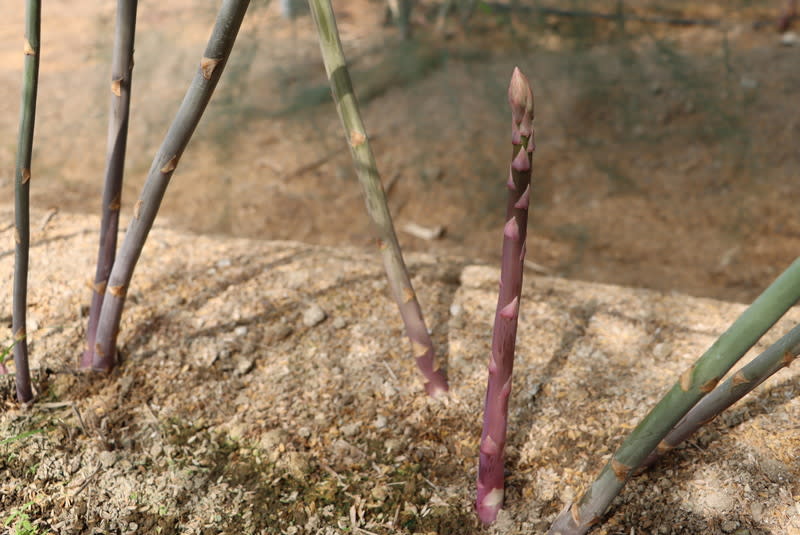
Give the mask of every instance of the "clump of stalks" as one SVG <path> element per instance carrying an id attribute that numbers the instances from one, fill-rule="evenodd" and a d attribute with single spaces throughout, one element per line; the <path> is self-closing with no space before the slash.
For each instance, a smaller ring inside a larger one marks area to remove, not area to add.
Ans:
<path id="1" fill-rule="evenodd" d="M 109 371 L 116 364 L 116 342 L 126 294 L 137 262 L 170 180 L 220 78 L 233 46 L 250 0 L 224 0 L 218 12 L 216 22 L 204 54 L 198 65 L 195 76 L 151 166 L 146 182 L 140 195 L 134 206 L 133 217 L 129 224 L 124 240 L 110 273 L 99 317 L 92 361 L 92 368 L 99 371 Z"/>
<path id="2" fill-rule="evenodd" d="M 101 207 L 102 213 L 98 257 L 92 292 L 86 338 L 87 345 L 81 361 L 81 368 L 92 367 L 97 326 L 109 275 L 115 260 L 127 140 L 133 68 L 133 59 L 136 16 L 138 0 L 118 0 L 110 86 L 111 96 L 104 188 Z"/>
<path id="3" fill-rule="evenodd" d="M 20 123 L 15 172 L 15 260 L 13 290 L 12 323 L 16 391 L 18 400 L 23 403 L 29 402 L 33 399 L 28 358 L 28 348 L 26 332 L 27 290 L 30 238 L 29 207 L 32 151 L 37 98 L 40 51 L 41 0 L 27 0 L 25 18 L 24 60 Z"/>
<path id="4" fill-rule="evenodd" d="M 637 472 L 642 472 L 653 464 L 662 456 L 673 449 L 691 436 L 704 425 L 711 422 L 720 414 L 777 372 L 790 365 L 800 353 L 800 324 L 792 329 L 780 339 L 742 368 L 697 403 L 664 438 L 653 452 L 649 454 Z"/>
<path id="5" fill-rule="evenodd" d="M 733 366 L 790 307 L 800 299 L 800 259 L 798 259 L 765 290 L 696 362 L 680 376 L 679 380 L 631 433 L 608 462 L 590 488 L 577 503 L 568 505 L 555 520 L 549 531 L 549 535 L 578 535 L 584 533 L 601 520 L 611 502 L 628 480 L 647 460 L 649 455 L 658 448 L 662 441 L 686 414 L 705 396 L 714 390 L 718 382 Z M 745 380 L 750 376 L 746 375 L 736 381 Z M 733 386 L 734 377 L 728 385 Z"/>
<path id="6" fill-rule="evenodd" d="M 533 125 L 534 113 L 534 99 L 528 80 L 518 68 L 514 68 L 508 92 L 508 98 L 512 113 L 512 155 L 507 182 L 508 196 L 503 237 L 500 285 L 493 332 L 492 347 L 488 367 L 489 376 L 486 394 L 477 483 L 476 511 L 481 521 L 487 524 L 494 522 L 503 502 L 504 490 L 504 452 L 507 429 L 508 406 L 512 383 L 512 374 L 521 296 L 531 184 L 531 161 L 535 145 Z"/>
<path id="7" fill-rule="evenodd" d="M 380 239 L 380 248 L 389 284 L 406 329 L 417 364 L 425 379 L 425 389 L 432 397 L 448 391 L 446 375 L 437 365 L 434 358 L 434 348 L 404 262 L 375 160 L 360 113 L 344 55 L 330 0 L 309 0 L 313 18 L 316 24 L 323 60 L 331 87 L 335 104 L 340 117 L 365 199 L 368 213 L 374 224 Z"/>

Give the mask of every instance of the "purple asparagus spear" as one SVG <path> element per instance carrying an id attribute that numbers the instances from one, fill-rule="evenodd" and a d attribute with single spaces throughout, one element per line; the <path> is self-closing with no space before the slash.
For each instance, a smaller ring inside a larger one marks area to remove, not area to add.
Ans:
<path id="1" fill-rule="evenodd" d="M 488 366 L 489 374 L 485 405 L 478 474 L 476 510 L 481 521 L 488 524 L 494 521 L 502 505 L 504 492 L 504 448 L 506 439 L 508 404 L 510 393 L 522 283 L 528 211 L 530 195 L 531 159 L 535 146 L 532 122 L 534 117 L 534 100 L 527 78 L 515 67 L 509 87 L 508 96 L 512 112 L 512 140 L 513 150 L 507 186 L 509 193 L 503 237 L 502 260 L 499 295 L 493 332 L 492 350 Z"/>

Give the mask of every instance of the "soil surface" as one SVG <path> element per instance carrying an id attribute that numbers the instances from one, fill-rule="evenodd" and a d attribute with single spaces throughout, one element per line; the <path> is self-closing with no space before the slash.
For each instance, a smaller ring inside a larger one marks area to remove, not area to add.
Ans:
<path id="1" fill-rule="evenodd" d="M 785 2 L 625 1 L 626 14 L 715 20 L 719 24 L 680 26 L 520 12 L 514 15 L 477 13 L 466 32 L 452 16 L 440 34 L 436 29 L 435 6 L 423 1 L 415 17 L 417 41 L 404 45 L 383 22 L 383 2 L 356 0 L 337 3 L 339 23 L 368 129 L 405 249 L 496 261 L 503 214 L 503 184 L 509 156 L 506 90 L 512 67 L 518 64 L 531 79 L 537 101 L 534 203 L 531 212 L 529 257 L 548 274 L 748 302 L 795 258 L 800 244 L 800 225 L 797 221 L 800 119 L 800 44 L 776 33 L 775 22 Z M 197 232 L 334 245 L 369 246 L 373 236 L 327 86 L 310 17 L 282 20 L 275 5 L 255 1 L 217 93 L 169 188 L 161 213 L 172 225 Z M 34 207 L 97 214 L 104 161 L 113 4 L 50 1 L 44 11 L 42 70 L 32 193 Z M 188 0 L 165 3 L 146 0 L 140 3 L 124 211 L 130 214 L 156 150 L 193 73 L 214 17 L 214 5 Z M 21 70 L 20 42 L 23 4 L 0 0 L 6 22 L 0 30 L 0 130 L 7 141 L 0 149 L 0 196 L 11 198 Z M 558 3 L 559 8 L 615 13 L 618 1 L 581 2 Z M 429 242 L 402 231 L 409 223 L 446 230 L 443 238 Z"/>
<path id="2" fill-rule="evenodd" d="M 0 518 L 19 533 L 344 534 L 542 534 L 558 512 L 584 489 L 625 435 L 743 309 L 745 305 L 554 278 L 529 276 L 525 284 L 510 412 L 505 509 L 492 529 L 480 528 L 473 512 L 475 476 L 498 269 L 457 258 L 409 254 L 413 281 L 451 382 L 451 393 L 441 401 L 425 396 L 377 256 L 362 250 L 180 234 L 160 226 L 154 229 L 132 285 L 120 336 L 122 365 L 108 377 L 78 374 L 74 368 L 82 352 L 88 289 L 74 283 L 90 268 L 97 219 L 58 214 L 36 236 L 29 331 L 38 400 L 24 410 L 14 401 L 12 377 L 0 377 Z M 800 411 L 799 366 L 779 373 L 624 490 L 595 534 L 800 534 Z M 793 310 L 755 349 L 762 349 L 800 319 L 800 310 Z M 14 256 L 3 250 L 0 270 L 9 279 Z M 3 324 L 0 336 L 10 339 L 10 328 Z M 21 532 L 25 521 L 39 531 Z"/>
<path id="3" fill-rule="evenodd" d="M 532 13 L 478 12 L 465 30 L 453 16 L 439 33 L 432 2 L 419 2 L 413 43 L 404 43 L 384 23 L 383 3 L 364 0 L 335 1 L 340 28 L 390 204 L 437 347 L 446 356 L 454 391 L 447 403 L 427 400 L 421 391 L 372 244 L 374 239 L 329 93 L 310 18 L 280 19 L 276 4 L 254 2 L 217 93 L 176 172 L 134 280 L 121 335 L 123 366 L 105 379 L 73 372 L 81 348 L 96 241 L 98 211 L 104 161 L 113 4 L 50 0 L 44 6 L 42 65 L 31 193 L 34 216 L 29 332 L 39 401 L 32 408 L 18 409 L 9 377 L 0 380 L 0 520 L 13 533 L 381 533 L 542 533 L 558 511 L 585 488 L 622 438 L 682 372 L 741 311 L 741 307 L 682 294 L 748 303 L 796 257 L 800 241 L 797 178 L 800 173 L 800 42 L 774 30 L 782 2 L 625 1 L 626 14 L 715 20 L 719 24 L 683 26 Z M 626 489 L 597 533 L 731 534 L 800 534 L 800 436 L 796 370 L 789 369 Z M 496 270 L 509 153 L 506 87 L 514 64 L 530 77 L 537 103 L 534 187 L 528 245 L 529 279 L 512 409 L 507 510 L 491 531 L 477 526 L 471 507 Z M 131 130 L 123 204 L 123 228 L 203 49 L 217 4 L 142 0 L 139 9 Z M 23 3 L 0 0 L 0 134 L 0 197 L 11 200 L 20 84 Z M 0 225 L 7 246 L 0 253 L 2 311 L 11 311 L 12 226 Z M 618 1 L 558 2 L 558 8 L 615 13 Z M 444 231 L 438 239 L 426 240 L 405 231 L 410 224 Z M 0 340 L 11 340 L 10 317 L 4 314 Z M 13 211 L 5 204 L 0 213 L 10 223 Z M 599 283 L 658 290 L 628 290 Z"/>

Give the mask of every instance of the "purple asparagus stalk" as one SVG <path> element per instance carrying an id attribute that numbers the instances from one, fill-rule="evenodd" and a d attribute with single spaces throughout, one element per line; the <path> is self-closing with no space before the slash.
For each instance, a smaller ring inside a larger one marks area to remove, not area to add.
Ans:
<path id="1" fill-rule="evenodd" d="M 506 440 L 508 405 L 510 393 L 521 294 L 531 179 L 531 158 L 535 147 L 533 126 L 534 110 L 534 99 L 527 78 L 515 67 L 509 87 L 508 97 L 512 112 L 512 140 L 513 150 L 507 186 L 509 193 L 503 237 L 502 259 L 500 285 L 493 332 L 492 350 L 488 366 L 489 374 L 485 404 L 478 473 L 476 510 L 481 521 L 488 524 L 494 521 L 502 505 L 504 492 L 504 448 Z"/>
<path id="2" fill-rule="evenodd" d="M 81 368 L 88 368 L 92 365 L 97 327 L 108 278 L 115 260 L 128 129 L 133 63 L 134 38 L 137 6 L 138 0 L 118 0 L 115 39 L 112 63 L 111 90 L 111 112 L 109 120 L 107 158 L 102 205 L 102 216 L 98 256 L 87 329 L 87 346 L 81 362 Z"/>

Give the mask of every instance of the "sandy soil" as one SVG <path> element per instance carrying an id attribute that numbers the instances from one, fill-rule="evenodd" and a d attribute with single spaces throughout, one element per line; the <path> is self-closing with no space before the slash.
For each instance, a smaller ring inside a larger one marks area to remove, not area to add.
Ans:
<path id="1" fill-rule="evenodd" d="M 0 378 L 0 520 L 15 526 L 23 514 L 41 533 L 409 534 L 542 534 L 557 513 L 587 485 L 619 442 L 675 380 L 741 311 L 744 305 L 531 275 L 525 285 L 510 421 L 506 510 L 491 530 L 479 527 L 472 511 L 476 460 L 498 270 L 459 259 L 412 254 L 408 261 L 439 352 L 446 360 L 453 390 L 444 402 L 425 397 L 376 255 L 355 249 L 318 247 L 296 242 L 257 242 L 181 234 L 161 227 L 155 229 L 132 287 L 121 334 L 123 365 L 107 378 L 77 375 L 74 366 L 81 353 L 88 290 L 75 282 L 90 265 L 95 219 L 57 215 L 38 236 L 33 274 L 30 337 L 39 400 L 23 411 L 14 402 L 11 378 Z M 630 483 L 596 534 L 800 534 L 800 442 L 797 366 L 780 373 L 645 475 Z M 800 319 L 796 309 L 758 346 L 762 348 Z M 13 255 L 0 256 L 0 273 L 9 273 Z M 0 333 L 7 340 L 11 330 L 4 324 Z"/>
<path id="2" fill-rule="evenodd" d="M 495 261 L 503 193 L 495 186 L 507 164 L 507 112 L 504 94 L 511 68 L 518 63 L 532 80 L 537 99 L 537 152 L 530 257 L 554 275 L 748 302 L 796 256 L 800 231 L 793 217 L 800 155 L 797 150 L 800 46 L 782 46 L 773 25 L 752 25 L 777 15 L 782 3 L 625 2 L 638 13 L 719 19 L 719 27 L 618 24 L 581 18 L 530 17 L 527 27 L 518 16 L 511 27 L 501 17 L 478 16 L 466 35 L 453 20 L 445 35 L 437 37 L 431 26 L 419 28 L 420 43 L 401 47 L 393 33 L 381 27 L 382 11 L 377 3 L 357 0 L 339 5 L 340 25 L 398 227 L 411 223 L 447 229 L 443 239 L 429 242 L 401 233 L 406 249 Z M 176 226 L 198 232 L 324 244 L 368 245 L 372 236 L 326 84 L 310 20 L 281 21 L 275 7 L 255 3 L 215 99 L 165 197 L 162 215 Z M 96 214 L 105 152 L 106 98 L 113 6 L 50 1 L 45 10 L 41 97 L 32 193 L 35 206 Z M 184 91 L 214 15 L 212 6 L 186 0 L 168 4 L 142 1 L 138 27 L 133 109 L 124 210 L 131 210 L 152 157 Z M 18 46 L 22 4 L 0 1 L 7 21 L 0 33 L 0 130 L 8 141 L 0 151 L 0 195 L 10 197 L 20 69 Z M 617 2 L 592 2 L 591 9 L 612 11 Z"/>

